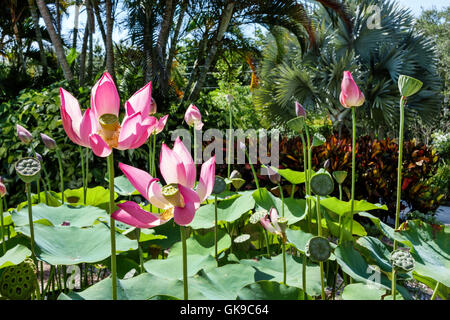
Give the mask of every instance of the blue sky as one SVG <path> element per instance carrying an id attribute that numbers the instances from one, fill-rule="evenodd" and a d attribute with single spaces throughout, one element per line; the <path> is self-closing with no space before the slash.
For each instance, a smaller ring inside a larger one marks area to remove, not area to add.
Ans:
<path id="1" fill-rule="evenodd" d="M 422 11 L 422 9 L 430 9 L 434 7 L 440 9 L 450 5 L 450 0 L 395 0 L 401 5 L 405 7 L 410 8 L 414 16 L 418 17 Z M 68 8 L 69 16 L 63 19 L 63 33 L 67 33 L 73 29 L 74 17 L 74 5 Z M 113 40 L 116 42 L 123 38 L 124 35 L 118 27 L 118 23 L 115 23 L 113 35 Z M 86 17 L 85 11 L 83 6 L 79 19 L 79 28 L 83 30 L 85 25 Z M 123 19 L 126 13 L 118 11 L 116 15 L 116 22 Z M 96 32 L 95 37 L 97 39 L 101 42 L 100 32 Z M 40 23 L 43 24 L 42 18 Z"/>

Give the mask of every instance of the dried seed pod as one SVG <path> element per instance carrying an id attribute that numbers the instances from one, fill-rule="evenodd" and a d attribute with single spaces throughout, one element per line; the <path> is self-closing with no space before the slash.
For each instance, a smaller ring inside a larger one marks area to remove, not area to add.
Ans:
<path id="1" fill-rule="evenodd" d="M 331 254 L 331 247 L 328 240 L 324 237 L 316 236 L 317 237 L 312 237 L 307 243 L 305 247 L 305 252 L 306 256 L 310 258 L 312 261 L 317 262 L 322 262 L 327 261 Z"/>
<path id="2" fill-rule="evenodd" d="M 390 253 L 390 260 L 392 265 L 395 270 L 402 273 L 406 273 L 412 271 L 415 267 L 415 261 L 411 254 L 409 252 L 401 250 L 396 250 Z"/>
<path id="3" fill-rule="evenodd" d="M 37 279 L 36 274 L 36 267 L 31 259 L 27 258 L 21 263 L 17 265 L 12 266 L 5 268 L 1 276 L 0 281 L 0 294 L 4 297 L 14 300 L 22 300 L 29 299 L 34 291 L 36 287 L 36 283 Z"/>
<path id="4" fill-rule="evenodd" d="M 269 213 L 265 210 L 259 210 L 257 211 L 251 215 L 250 220 L 249 218 L 250 223 L 255 224 L 259 223 L 261 218 L 264 218 Z"/>
<path id="5" fill-rule="evenodd" d="M 41 165 L 38 159 L 30 157 L 26 157 L 21 159 L 16 162 L 15 167 L 16 172 L 22 181 L 26 183 L 30 183 L 39 179 L 40 177 Z"/>
<path id="6" fill-rule="evenodd" d="M 225 180 L 221 177 L 219 176 L 215 176 L 214 184 L 212 192 L 212 194 L 216 194 L 215 195 L 222 193 L 226 188 L 226 184 Z"/>
<path id="7" fill-rule="evenodd" d="M 323 168 L 319 170 L 311 177 L 310 185 L 312 190 L 316 195 L 323 196 L 329 195 L 334 189 L 334 183 L 333 179 L 330 174 Z"/>

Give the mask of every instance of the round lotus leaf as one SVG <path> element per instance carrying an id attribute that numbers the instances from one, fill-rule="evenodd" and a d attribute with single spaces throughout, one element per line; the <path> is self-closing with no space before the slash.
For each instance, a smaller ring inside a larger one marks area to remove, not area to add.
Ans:
<path id="1" fill-rule="evenodd" d="M 234 242 L 237 243 L 242 243 L 250 239 L 251 236 L 248 234 L 243 234 L 241 235 L 240 235 L 234 239 Z"/>
<path id="2" fill-rule="evenodd" d="M 31 259 L 27 258 L 21 263 L 17 265 L 12 266 L 5 268 L 0 279 L 0 294 L 4 297 L 8 298 L 12 300 L 22 300 L 29 299 L 33 291 L 35 290 L 37 277 L 36 276 L 36 267 Z"/>
<path id="3" fill-rule="evenodd" d="M 334 171 L 332 174 L 338 184 L 342 184 L 346 178 L 347 176 L 347 172 L 345 171 Z"/>
<path id="4" fill-rule="evenodd" d="M 412 271 L 415 267 L 415 261 L 411 254 L 409 252 L 401 250 L 394 250 L 390 255 L 390 260 L 392 264 L 393 268 L 399 272 L 406 273 Z"/>
<path id="5" fill-rule="evenodd" d="M 15 167 L 16 172 L 21 180 L 26 183 L 30 183 L 39 179 L 40 177 L 41 165 L 39 161 L 35 158 L 30 157 L 26 157 L 21 159 L 16 162 Z"/>
<path id="6" fill-rule="evenodd" d="M 294 131 L 298 132 L 302 132 L 305 124 L 305 117 L 303 116 L 299 116 L 301 117 L 297 117 L 290 120 L 286 123 L 289 128 Z"/>
<path id="7" fill-rule="evenodd" d="M 226 184 L 225 180 L 221 177 L 219 176 L 215 176 L 214 185 L 213 187 L 212 194 L 214 194 L 216 195 L 221 193 L 226 190 Z"/>
<path id="8" fill-rule="evenodd" d="M 317 262 L 322 262 L 327 261 L 331 254 L 331 247 L 328 240 L 324 237 L 316 236 L 317 237 L 312 237 L 307 243 L 305 247 L 305 252 L 307 257 L 309 257 L 312 261 Z"/>
<path id="9" fill-rule="evenodd" d="M 250 223 L 255 224 L 259 223 L 261 218 L 263 218 L 269 213 L 265 210 L 259 210 L 257 211 L 251 215 L 250 220 L 249 218 Z"/>
<path id="10" fill-rule="evenodd" d="M 312 145 L 314 146 L 314 147 L 323 145 L 326 141 L 326 138 L 322 135 L 319 133 L 315 133 L 313 137 Z"/>
<path id="11" fill-rule="evenodd" d="M 328 195 L 333 192 L 334 188 L 334 182 L 332 176 L 326 170 L 322 168 L 313 175 L 310 182 L 311 188 L 315 195 L 324 196 Z"/>

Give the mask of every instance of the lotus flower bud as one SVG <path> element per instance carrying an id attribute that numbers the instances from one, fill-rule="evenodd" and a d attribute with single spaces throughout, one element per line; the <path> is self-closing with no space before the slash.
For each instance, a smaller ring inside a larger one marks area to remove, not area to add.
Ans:
<path id="1" fill-rule="evenodd" d="M 279 173 L 274 171 L 271 167 L 267 167 L 267 169 L 269 176 L 270 181 L 274 184 L 279 184 L 281 180 L 281 177 Z"/>
<path id="2" fill-rule="evenodd" d="M 238 178 L 242 178 L 242 176 L 239 171 L 235 170 L 234 169 L 231 173 L 229 178 L 232 180 L 233 179 Z"/>
<path id="3" fill-rule="evenodd" d="M 28 144 L 33 140 L 33 136 L 32 135 L 29 131 L 22 126 L 17 124 L 16 126 L 17 132 L 18 137 L 23 143 Z"/>
<path id="4" fill-rule="evenodd" d="M 35 154 L 37 161 L 38 159 L 40 163 L 43 163 L 43 158 L 40 154 L 36 152 Z"/>
<path id="5" fill-rule="evenodd" d="M 330 166 L 330 161 L 328 158 L 324 163 L 323 167 L 326 169 L 328 169 Z"/>
<path id="6" fill-rule="evenodd" d="M 421 88 L 423 84 L 420 80 L 404 75 L 400 75 L 398 80 L 398 84 L 399 90 L 402 96 L 407 97 L 411 96 L 418 92 Z"/>
<path id="7" fill-rule="evenodd" d="M 298 102 L 296 100 L 295 105 L 295 109 L 297 117 L 306 117 L 306 112 L 302 105 Z"/>
<path id="8" fill-rule="evenodd" d="M 156 113 L 157 111 L 157 106 L 156 102 L 152 96 L 151 101 L 149 113 L 149 115 L 152 115 Z"/>
<path id="9" fill-rule="evenodd" d="M 50 137 L 42 133 L 41 134 L 41 138 L 44 144 L 47 148 L 51 150 L 56 148 L 57 146 L 56 141 Z"/>
<path id="10" fill-rule="evenodd" d="M 186 111 L 185 115 L 185 119 L 186 123 L 190 126 L 192 126 L 197 130 L 201 130 L 204 124 L 201 120 L 202 118 L 201 114 L 199 110 L 195 105 L 191 104 Z"/>
<path id="11" fill-rule="evenodd" d="M 3 180 L 0 176 L 0 198 L 4 197 L 7 193 L 7 191 L 6 187 L 3 182 Z"/>
<path id="12" fill-rule="evenodd" d="M 349 71 L 344 71 L 344 75 L 341 84 L 340 102 L 343 107 L 350 108 L 360 106 L 364 103 L 365 99 L 364 95 L 354 81 L 352 76 Z"/>

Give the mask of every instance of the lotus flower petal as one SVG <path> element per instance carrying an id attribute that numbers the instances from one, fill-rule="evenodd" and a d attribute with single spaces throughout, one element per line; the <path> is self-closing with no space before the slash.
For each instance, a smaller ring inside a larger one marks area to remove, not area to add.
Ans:
<path id="1" fill-rule="evenodd" d="M 148 200 L 151 200 L 147 196 L 147 191 L 148 187 L 154 178 L 150 174 L 145 171 L 123 163 L 119 163 L 119 167 L 128 179 L 138 192 L 142 195 Z"/>
<path id="2" fill-rule="evenodd" d="M 120 99 L 114 82 L 112 78 L 108 72 L 105 72 L 97 83 L 93 86 L 91 93 L 91 107 L 95 115 L 96 119 L 98 119 L 104 114 L 113 114 L 117 116 L 119 115 L 120 105 Z"/>
<path id="3" fill-rule="evenodd" d="M 167 222 L 167 220 L 162 220 L 156 215 L 150 212 L 143 210 L 137 203 L 130 201 L 122 203 L 116 205 L 121 209 L 115 211 L 111 216 L 116 220 L 135 227 L 140 228 L 152 228 L 158 226 Z"/>

